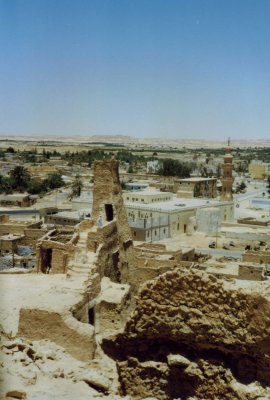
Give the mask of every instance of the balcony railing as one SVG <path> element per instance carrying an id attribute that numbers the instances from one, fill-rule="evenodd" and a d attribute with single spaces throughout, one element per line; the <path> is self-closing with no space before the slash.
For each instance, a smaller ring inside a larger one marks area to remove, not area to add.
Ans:
<path id="1" fill-rule="evenodd" d="M 136 218 L 138 219 L 129 218 L 128 220 L 129 226 L 135 228 L 148 229 L 153 228 L 157 228 L 161 226 L 168 226 L 169 224 L 169 217 L 167 216 L 162 216 L 158 217 L 144 219 L 142 219 Z"/>

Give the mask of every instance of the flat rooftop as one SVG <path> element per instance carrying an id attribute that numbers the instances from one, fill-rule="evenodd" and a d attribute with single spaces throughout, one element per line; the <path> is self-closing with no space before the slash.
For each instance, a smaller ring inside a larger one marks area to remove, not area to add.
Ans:
<path id="1" fill-rule="evenodd" d="M 0 196 L 0 200 L 10 200 L 19 201 L 29 197 L 30 195 L 27 193 L 23 193 L 25 194 L 1 194 Z"/>
<path id="2" fill-rule="evenodd" d="M 35 222 L 23 221 L 24 220 L 19 221 L 10 219 L 7 221 L 1 221 L 1 225 L 4 226 L 2 225 L 9 226 L 13 226 L 17 225 L 21 226 L 26 227 L 34 223 Z"/>
<path id="3" fill-rule="evenodd" d="M 218 275 L 226 275 L 229 277 L 233 277 L 237 278 L 239 274 L 239 265 L 235 264 L 228 264 L 217 266 L 219 265 L 213 265 L 209 264 L 211 265 L 207 265 L 205 271 L 208 273 L 210 273 Z"/>
<path id="4" fill-rule="evenodd" d="M 148 186 L 149 185 L 149 181 L 141 180 L 139 181 L 128 182 L 125 184 L 130 186 L 134 185 L 144 185 Z"/>
<path id="5" fill-rule="evenodd" d="M 90 208 L 88 209 L 82 209 L 74 211 L 65 211 L 59 212 L 56 214 L 51 215 L 54 217 L 68 218 L 71 219 L 80 219 L 83 215 L 84 214 L 91 214 L 91 210 Z"/>
<path id="6" fill-rule="evenodd" d="M 178 182 L 195 182 L 210 181 L 214 181 L 218 179 L 216 178 L 200 177 L 192 177 L 188 178 L 180 178 L 175 180 Z"/>
<path id="7" fill-rule="evenodd" d="M 158 189 L 149 187 L 146 188 L 146 189 L 130 191 L 124 191 L 125 194 L 129 194 L 133 196 L 136 195 L 142 196 L 149 195 L 160 195 L 164 196 L 168 195 L 170 196 L 175 195 L 171 192 L 163 192 Z"/>
<path id="8" fill-rule="evenodd" d="M 164 201 L 146 204 L 134 202 L 125 202 L 125 206 L 129 208 L 133 208 L 132 207 L 150 211 L 173 212 L 184 210 L 192 209 L 202 207 L 211 207 L 220 206 L 226 203 L 215 200 L 204 199 L 192 198 L 175 198 L 168 201 Z M 227 201 L 226 204 L 230 204 Z"/>
<path id="9" fill-rule="evenodd" d="M 10 241 L 17 240 L 25 236 L 23 235 L 18 235 L 10 234 L 6 234 L 1 236 L 0 235 L 0 240 L 4 240 L 4 241 L 8 240 Z"/>
<path id="10" fill-rule="evenodd" d="M 68 312 L 70 308 L 82 300 L 85 289 L 83 285 L 83 278 L 79 277 L 69 281 L 64 274 L 59 274 L 48 275 L 40 274 L 14 275 L 8 274 L 6 275 L 0 275 L 0 284 L 1 288 L 0 297 L 0 317 L 3 330 L 7 333 L 17 334 L 20 312 L 20 308 L 29 308 L 52 311 L 57 313 Z"/>

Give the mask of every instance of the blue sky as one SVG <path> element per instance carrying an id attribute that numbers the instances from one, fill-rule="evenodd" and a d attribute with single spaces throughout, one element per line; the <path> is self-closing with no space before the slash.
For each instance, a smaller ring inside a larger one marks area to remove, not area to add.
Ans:
<path id="1" fill-rule="evenodd" d="M 139 137 L 202 138 L 221 140 L 229 136 L 235 139 L 270 138 L 270 0 L 0 0 L 0 134 L 35 135 L 68 135 L 121 134 Z"/>

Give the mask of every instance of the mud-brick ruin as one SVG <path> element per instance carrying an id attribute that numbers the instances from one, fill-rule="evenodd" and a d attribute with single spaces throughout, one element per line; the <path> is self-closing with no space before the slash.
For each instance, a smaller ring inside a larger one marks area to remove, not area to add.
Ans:
<path id="1" fill-rule="evenodd" d="M 94 162 L 94 185 L 92 218 L 82 221 L 72 230 L 52 230 L 36 242 L 37 263 L 34 273 L 21 275 L 10 274 L 0 275 L 2 291 L 0 305 L 1 327 L 1 398 L 10 399 L 150 399 L 257 400 L 270 399 L 270 281 L 242 281 L 234 279 L 221 279 L 199 268 L 192 248 L 185 251 L 168 251 L 164 245 L 143 243 L 135 247 L 131 238 L 118 175 L 118 161 Z"/>

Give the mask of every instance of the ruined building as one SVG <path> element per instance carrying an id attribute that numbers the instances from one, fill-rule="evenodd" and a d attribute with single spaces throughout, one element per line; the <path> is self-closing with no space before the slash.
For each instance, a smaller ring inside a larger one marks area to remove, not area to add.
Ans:
<path id="1" fill-rule="evenodd" d="M 17 276 L 0 275 L 1 284 L 0 303 L 1 329 L 3 339 L 1 344 L 3 375 L 0 390 L 0 398 L 55 398 L 69 400 L 76 398 L 83 400 L 92 398 L 114 400 L 126 399 L 139 400 L 148 398 L 160 400 L 254 400 L 270 398 L 270 281 L 246 282 L 222 280 L 197 268 L 194 261 L 194 249 L 185 252 L 168 250 L 160 244 L 145 244 L 134 248 L 123 202 L 118 174 L 118 161 L 95 161 L 94 171 L 93 216 L 79 223 L 74 230 L 53 230 L 39 240 L 37 247 L 38 273 Z"/>

